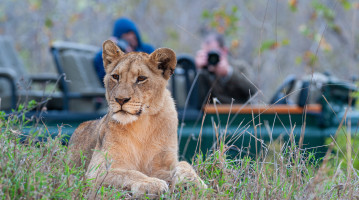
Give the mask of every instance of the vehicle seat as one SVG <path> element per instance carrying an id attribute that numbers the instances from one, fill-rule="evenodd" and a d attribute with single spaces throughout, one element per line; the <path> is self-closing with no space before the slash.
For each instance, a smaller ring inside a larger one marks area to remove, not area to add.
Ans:
<path id="1" fill-rule="evenodd" d="M 4 36 L 0 36 L 0 97 L 1 101 L 0 108 L 2 110 L 8 110 L 12 109 L 16 107 L 18 102 L 21 103 L 25 103 L 31 100 L 35 100 L 38 102 L 44 101 L 46 99 L 51 98 L 51 100 L 47 102 L 47 109 L 56 109 L 60 108 L 62 103 L 61 98 L 61 93 L 57 92 L 44 92 L 49 82 L 55 83 L 58 79 L 58 76 L 54 74 L 46 73 L 31 75 L 25 70 L 25 67 L 18 54 L 13 44 L 12 40 L 8 37 Z M 35 87 L 34 83 L 39 83 L 42 89 L 34 90 Z"/>
<path id="2" fill-rule="evenodd" d="M 58 72 L 64 75 L 61 80 L 61 88 L 64 94 L 64 110 L 67 110 L 75 112 L 90 112 L 105 111 L 107 108 L 105 99 L 105 89 L 99 81 L 94 67 L 93 60 L 94 57 L 99 48 L 94 46 L 75 43 L 58 41 L 52 44 L 51 50 L 53 55 Z"/>
<path id="3" fill-rule="evenodd" d="M 177 57 L 177 65 L 174 74 L 169 82 L 168 86 L 172 93 L 173 98 L 174 98 L 180 120 L 185 114 L 186 119 L 198 117 L 199 110 L 198 95 L 198 82 L 192 85 L 195 81 L 197 73 L 195 65 L 192 56 L 182 54 Z M 190 95 L 188 98 L 188 93 Z"/>

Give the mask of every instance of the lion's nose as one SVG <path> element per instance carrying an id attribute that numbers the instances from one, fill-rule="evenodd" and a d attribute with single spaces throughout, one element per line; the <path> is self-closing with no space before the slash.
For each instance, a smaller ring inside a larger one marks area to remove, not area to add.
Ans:
<path id="1" fill-rule="evenodd" d="M 119 99 L 121 98 L 115 98 L 116 102 L 120 104 L 121 106 L 128 102 L 131 98 L 125 98 Z"/>

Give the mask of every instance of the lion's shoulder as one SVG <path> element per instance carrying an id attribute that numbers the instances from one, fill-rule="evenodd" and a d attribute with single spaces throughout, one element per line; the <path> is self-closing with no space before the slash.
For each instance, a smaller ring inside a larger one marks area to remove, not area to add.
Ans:
<path id="1" fill-rule="evenodd" d="M 88 160 L 91 159 L 91 156 L 93 152 L 92 149 L 94 149 L 96 145 L 97 139 L 98 137 L 96 129 L 97 129 L 100 123 L 100 120 L 93 120 L 91 121 L 87 121 L 80 124 L 72 135 L 69 142 L 69 152 L 72 160 L 76 166 L 82 165 L 81 164 L 81 154 L 87 158 Z M 86 161 L 86 166 L 88 165 L 89 161 Z"/>

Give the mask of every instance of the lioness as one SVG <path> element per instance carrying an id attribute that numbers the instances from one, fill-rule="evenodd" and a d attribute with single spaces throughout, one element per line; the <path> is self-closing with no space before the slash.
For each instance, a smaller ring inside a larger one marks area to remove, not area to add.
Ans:
<path id="1" fill-rule="evenodd" d="M 173 73 L 176 65 L 176 57 L 174 52 L 167 48 L 161 48 L 150 54 L 134 52 L 125 55 L 112 41 L 108 40 L 103 43 L 103 60 L 106 73 L 104 80 L 106 91 L 106 98 L 109 106 L 108 113 L 100 120 L 84 122 L 76 129 L 69 142 L 69 148 L 71 159 L 76 166 L 81 164 L 81 152 L 87 157 L 86 164 L 87 169 L 86 177 L 95 181 L 95 185 L 111 185 L 131 190 L 135 195 L 150 194 L 159 194 L 168 191 L 168 182 L 174 184 L 179 181 L 185 180 L 194 182 L 204 189 L 206 186 L 188 162 L 178 162 L 178 152 L 177 131 L 178 121 L 174 103 L 170 93 L 166 88 L 167 81 Z"/>

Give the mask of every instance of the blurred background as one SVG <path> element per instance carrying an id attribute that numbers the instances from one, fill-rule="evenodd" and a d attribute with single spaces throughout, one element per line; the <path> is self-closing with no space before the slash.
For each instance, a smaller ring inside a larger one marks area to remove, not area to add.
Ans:
<path id="1" fill-rule="evenodd" d="M 145 42 L 152 44 L 156 47 L 170 47 L 177 53 L 187 53 L 194 56 L 200 45 L 203 34 L 207 29 L 214 29 L 225 35 L 227 44 L 230 48 L 233 57 L 245 60 L 251 65 L 255 76 L 249 78 L 263 91 L 265 97 L 271 97 L 274 91 L 287 75 L 294 74 L 300 77 L 313 72 L 328 72 L 342 79 L 349 80 L 359 73 L 359 27 L 359 3 L 354 0 L 270 0 L 266 1 L 260 0 L 200 0 L 196 1 L 186 0 L 177 1 L 165 0 L 135 0 L 129 1 L 117 0 L 2 0 L 0 6 L 0 35 L 5 35 L 11 37 L 29 73 L 48 72 L 56 72 L 49 49 L 52 42 L 60 40 L 94 45 L 100 48 L 103 41 L 109 38 L 112 34 L 113 24 L 115 20 L 122 16 L 132 19 L 137 25 Z"/>

